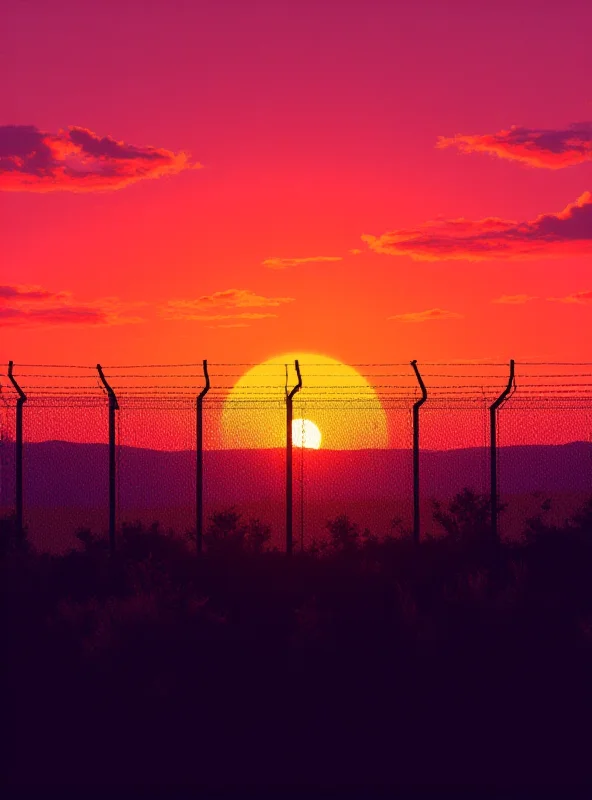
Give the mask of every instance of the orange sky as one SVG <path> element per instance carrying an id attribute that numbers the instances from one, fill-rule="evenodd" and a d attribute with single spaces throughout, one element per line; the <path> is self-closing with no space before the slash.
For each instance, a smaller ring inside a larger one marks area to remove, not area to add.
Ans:
<path id="1" fill-rule="evenodd" d="M 72 2 L 50 6 L 39 0 L 4 11 L 6 77 L 0 89 L 0 359 L 24 363 L 146 363 L 211 361 L 257 363 L 282 352 L 319 352 L 348 363 L 455 360 L 588 360 L 590 335 L 592 200 L 586 196 L 592 172 L 592 115 L 587 34 L 592 10 L 580 2 L 531 12 L 529 2 L 501 3 L 487 10 L 471 4 L 357 2 L 337 4 L 263 2 L 247 9 L 237 2 L 186 4 L 107 2 L 100 18 Z"/>

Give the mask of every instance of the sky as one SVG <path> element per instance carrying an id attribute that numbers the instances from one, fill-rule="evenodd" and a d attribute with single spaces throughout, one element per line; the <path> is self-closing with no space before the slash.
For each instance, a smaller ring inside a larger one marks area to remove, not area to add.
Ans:
<path id="1" fill-rule="evenodd" d="M 587 361 L 590 356 L 592 287 L 592 90 L 589 48 L 592 6 L 587 0 L 567 0 L 563 3 L 358 0 L 157 0 L 107 0 L 97 3 L 0 0 L 2 27 L 0 103 L 0 359 L 24 363 L 117 364 L 224 362 L 256 364 L 284 352 L 320 353 L 350 364 L 465 360 Z"/>

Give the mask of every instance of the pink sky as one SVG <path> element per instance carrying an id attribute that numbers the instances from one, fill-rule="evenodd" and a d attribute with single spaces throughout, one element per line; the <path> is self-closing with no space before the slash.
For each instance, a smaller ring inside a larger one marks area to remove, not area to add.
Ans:
<path id="1" fill-rule="evenodd" d="M 256 363 L 284 351 L 319 352 L 350 363 L 465 359 L 592 360 L 591 290 L 592 220 L 592 112 L 589 45 L 592 6 L 584 0 L 550 4 L 527 2 L 347 2 L 210 1 L 81 3 L 32 0 L 3 7 L 0 110 L 0 359 L 40 363 L 141 363 L 209 360 Z"/>

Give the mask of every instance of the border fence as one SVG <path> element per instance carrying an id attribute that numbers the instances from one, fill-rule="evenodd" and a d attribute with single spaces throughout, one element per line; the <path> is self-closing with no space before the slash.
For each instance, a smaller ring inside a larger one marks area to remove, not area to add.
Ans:
<path id="1" fill-rule="evenodd" d="M 307 358 L 288 363 L 133 365 L 89 366 L 16 364 L 11 361 L 0 379 L 0 511 L 14 515 L 17 528 L 36 532 L 35 546 L 51 549 L 52 531 L 66 527 L 98 527 L 108 532 L 110 549 L 115 550 L 120 524 L 151 516 L 172 529 L 185 529 L 201 554 L 212 518 L 236 507 L 256 524 L 274 532 L 274 544 L 290 553 L 311 547 L 331 516 L 357 516 L 361 526 L 380 533 L 407 530 L 416 542 L 435 533 L 432 506 L 466 487 L 489 499 L 488 527 L 494 540 L 512 532 L 505 520 L 514 518 L 516 530 L 551 494 L 557 511 L 565 520 L 592 491 L 592 363 L 485 363 L 465 362 L 344 365 L 329 358 L 316 362 Z"/>

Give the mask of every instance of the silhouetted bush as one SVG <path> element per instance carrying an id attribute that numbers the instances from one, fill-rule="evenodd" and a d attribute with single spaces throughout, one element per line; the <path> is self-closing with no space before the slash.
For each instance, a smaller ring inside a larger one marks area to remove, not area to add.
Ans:
<path id="1" fill-rule="evenodd" d="M 271 538 L 271 528 L 257 519 L 252 519 L 248 522 L 243 522 L 241 514 L 233 507 L 226 510 L 215 513 L 211 518 L 204 538 L 207 550 L 213 554 L 237 554 L 241 552 L 261 553 L 268 549 Z"/>
<path id="2" fill-rule="evenodd" d="M 28 538 L 28 533 L 26 527 L 19 529 L 16 523 L 16 515 L 5 516 L 0 518 L 0 558 L 3 558 L 10 554 L 18 553 L 21 554 L 26 554 L 30 552 L 30 544 Z"/>
<path id="3" fill-rule="evenodd" d="M 346 514 L 342 514 L 331 520 L 327 521 L 326 526 L 330 536 L 330 546 L 334 549 L 340 551 L 351 551 L 357 549 L 360 543 L 361 536 L 358 524 L 351 522 Z"/>
<path id="4" fill-rule="evenodd" d="M 110 556 L 105 538 L 83 529 L 76 533 L 82 547 L 60 557 L 9 548 L 0 562 L 0 623 L 3 649 L 4 717 L 9 734 L 0 782 L 26 789 L 139 787 L 251 788 L 363 786 L 491 788 L 589 785 L 589 716 L 592 709 L 592 502 L 559 528 L 547 524 L 545 502 L 522 542 L 475 547 L 489 532 L 489 511 L 484 498 L 466 490 L 436 511 L 446 534 L 416 546 L 408 536 L 378 538 L 342 514 L 328 522 L 322 559 L 307 551 L 288 557 L 269 548 L 271 530 L 258 520 L 244 521 L 236 507 L 212 516 L 206 530 L 206 551 L 200 555 L 181 538 L 155 525 L 127 524 L 118 532 L 116 553 Z"/>
<path id="5" fill-rule="evenodd" d="M 466 487 L 455 496 L 447 506 L 439 501 L 432 501 L 434 519 L 442 526 L 450 540 L 456 543 L 466 544 L 487 541 L 491 535 L 491 503 L 489 494 L 480 494 Z M 498 512 L 504 512 L 506 504 L 498 503 Z"/>

